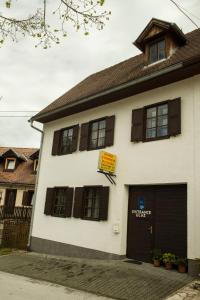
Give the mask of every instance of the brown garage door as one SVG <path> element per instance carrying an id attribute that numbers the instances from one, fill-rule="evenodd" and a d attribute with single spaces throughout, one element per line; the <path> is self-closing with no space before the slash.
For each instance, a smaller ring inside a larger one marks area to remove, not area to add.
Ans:
<path id="1" fill-rule="evenodd" d="M 127 257 L 147 262 L 150 261 L 151 255 L 151 249 L 158 248 L 165 252 L 172 252 L 181 257 L 187 257 L 187 185 L 164 185 L 162 186 L 138 186 L 130 187 L 129 194 L 128 224 L 127 237 Z"/>

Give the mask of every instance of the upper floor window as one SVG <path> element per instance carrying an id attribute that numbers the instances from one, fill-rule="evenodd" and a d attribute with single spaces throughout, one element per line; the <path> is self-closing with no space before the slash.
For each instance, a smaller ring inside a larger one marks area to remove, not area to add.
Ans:
<path id="1" fill-rule="evenodd" d="M 132 111 L 132 120 L 131 141 L 134 142 L 140 142 L 140 141 L 144 142 L 153 140 L 160 139 L 168 138 L 172 136 L 175 136 L 181 133 L 181 98 L 177 98 L 172 100 L 167 100 L 167 101 L 136 109 Z"/>
<path id="2" fill-rule="evenodd" d="M 146 109 L 146 138 L 149 139 L 159 137 L 163 137 L 168 135 L 168 104 L 162 104 L 164 105 L 159 105 L 151 107 Z"/>
<path id="3" fill-rule="evenodd" d="M 79 125 L 75 125 L 73 126 L 55 131 L 54 134 L 52 149 L 52 155 L 60 155 L 69 154 L 74 152 L 77 150 L 78 138 L 79 129 Z"/>
<path id="4" fill-rule="evenodd" d="M 61 155 L 64 154 L 72 153 L 73 139 L 73 130 L 74 130 L 72 126 L 71 128 L 69 128 L 62 130 L 61 134 L 60 147 L 60 153 Z"/>
<path id="5" fill-rule="evenodd" d="M 110 117 L 105 117 L 101 119 L 93 120 L 87 123 L 83 123 L 81 126 L 81 133 L 79 150 L 82 151 L 87 150 L 91 150 L 100 149 L 108 146 L 112 146 L 114 142 L 114 132 L 115 120 L 115 116 L 108 116 Z"/>
<path id="6" fill-rule="evenodd" d="M 16 165 L 16 159 L 14 158 L 6 158 L 5 165 L 5 170 L 14 170 Z"/>
<path id="7" fill-rule="evenodd" d="M 158 61 L 165 58 L 166 57 L 166 53 L 165 40 L 163 40 L 165 39 L 154 42 L 153 43 L 149 45 L 149 62 L 150 64 Z"/>
<path id="8" fill-rule="evenodd" d="M 89 145 L 89 149 L 96 149 L 100 148 L 105 147 L 105 143 L 106 129 L 106 121 L 104 118 L 103 120 L 95 121 L 90 123 L 90 128 Z"/>

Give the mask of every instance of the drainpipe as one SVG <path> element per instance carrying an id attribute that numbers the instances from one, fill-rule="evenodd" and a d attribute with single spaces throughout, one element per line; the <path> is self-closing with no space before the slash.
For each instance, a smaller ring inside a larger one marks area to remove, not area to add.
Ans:
<path id="1" fill-rule="evenodd" d="M 30 226 L 29 235 L 28 237 L 27 250 L 30 251 L 31 239 L 32 232 L 33 226 L 34 215 L 35 211 L 36 197 L 38 185 L 39 178 L 39 174 L 41 161 L 41 157 L 43 142 L 44 132 L 40 129 L 34 126 L 33 123 L 34 121 L 30 119 L 28 122 L 29 122 L 31 127 L 41 133 L 40 149 L 39 154 L 38 167 L 36 177 L 35 187 L 34 192 L 32 204 L 32 212 Z"/>

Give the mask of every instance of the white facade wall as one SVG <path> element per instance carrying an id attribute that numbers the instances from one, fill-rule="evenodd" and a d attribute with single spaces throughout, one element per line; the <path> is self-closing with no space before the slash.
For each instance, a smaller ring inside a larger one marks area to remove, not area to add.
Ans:
<path id="1" fill-rule="evenodd" d="M 200 75 L 125 99 L 120 101 L 92 109 L 45 124 L 44 129 L 44 139 L 42 148 L 39 181 L 36 197 L 36 203 L 32 236 L 40 238 L 74 245 L 121 255 L 126 255 L 127 214 L 128 208 L 128 185 L 150 184 L 187 183 L 188 215 L 188 258 L 195 258 L 200 257 L 200 241 L 199 237 L 200 219 L 200 161 L 199 157 L 200 149 Z M 100 117 L 116 115 L 114 145 L 105 149 L 107 151 L 117 155 L 116 186 L 110 184 L 104 175 L 97 173 L 97 169 L 99 150 L 76 152 L 70 155 L 56 156 L 51 155 L 53 136 L 54 131 L 61 128 L 90 121 Z M 58 218 L 44 215 L 44 207 L 47 187 L 62 186 L 78 187 L 85 185 L 99 185 L 110 186 L 108 221 L 98 222 L 72 218 Z M 166 139 L 143 143 L 130 143 L 132 110 L 138 108 L 177 97 L 181 97 L 182 113 L 181 117 L 182 127 L 182 132 L 179 136 Z M 113 232 L 113 224 L 119 224 L 119 235 Z"/>

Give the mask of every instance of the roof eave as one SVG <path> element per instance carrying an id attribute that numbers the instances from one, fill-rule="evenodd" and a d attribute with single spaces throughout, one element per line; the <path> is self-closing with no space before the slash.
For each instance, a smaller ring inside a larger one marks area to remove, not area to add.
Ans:
<path id="1" fill-rule="evenodd" d="M 123 99 L 140 93 L 178 81 L 179 81 L 200 73 L 200 57 L 199 55 L 184 62 L 180 62 L 176 64 L 150 74 L 151 75 L 144 76 L 127 83 L 120 85 L 116 87 L 91 96 L 86 98 L 81 99 L 75 102 L 70 103 L 63 106 L 50 112 L 47 112 L 40 115 L 36 116 L 30 120 L 35 121 L 42 123 L 50 122 L 63 117 L 67 116 L 89 109 L 103 105 Z M 159 78 L 161 80 L 156 80 Z"/>

